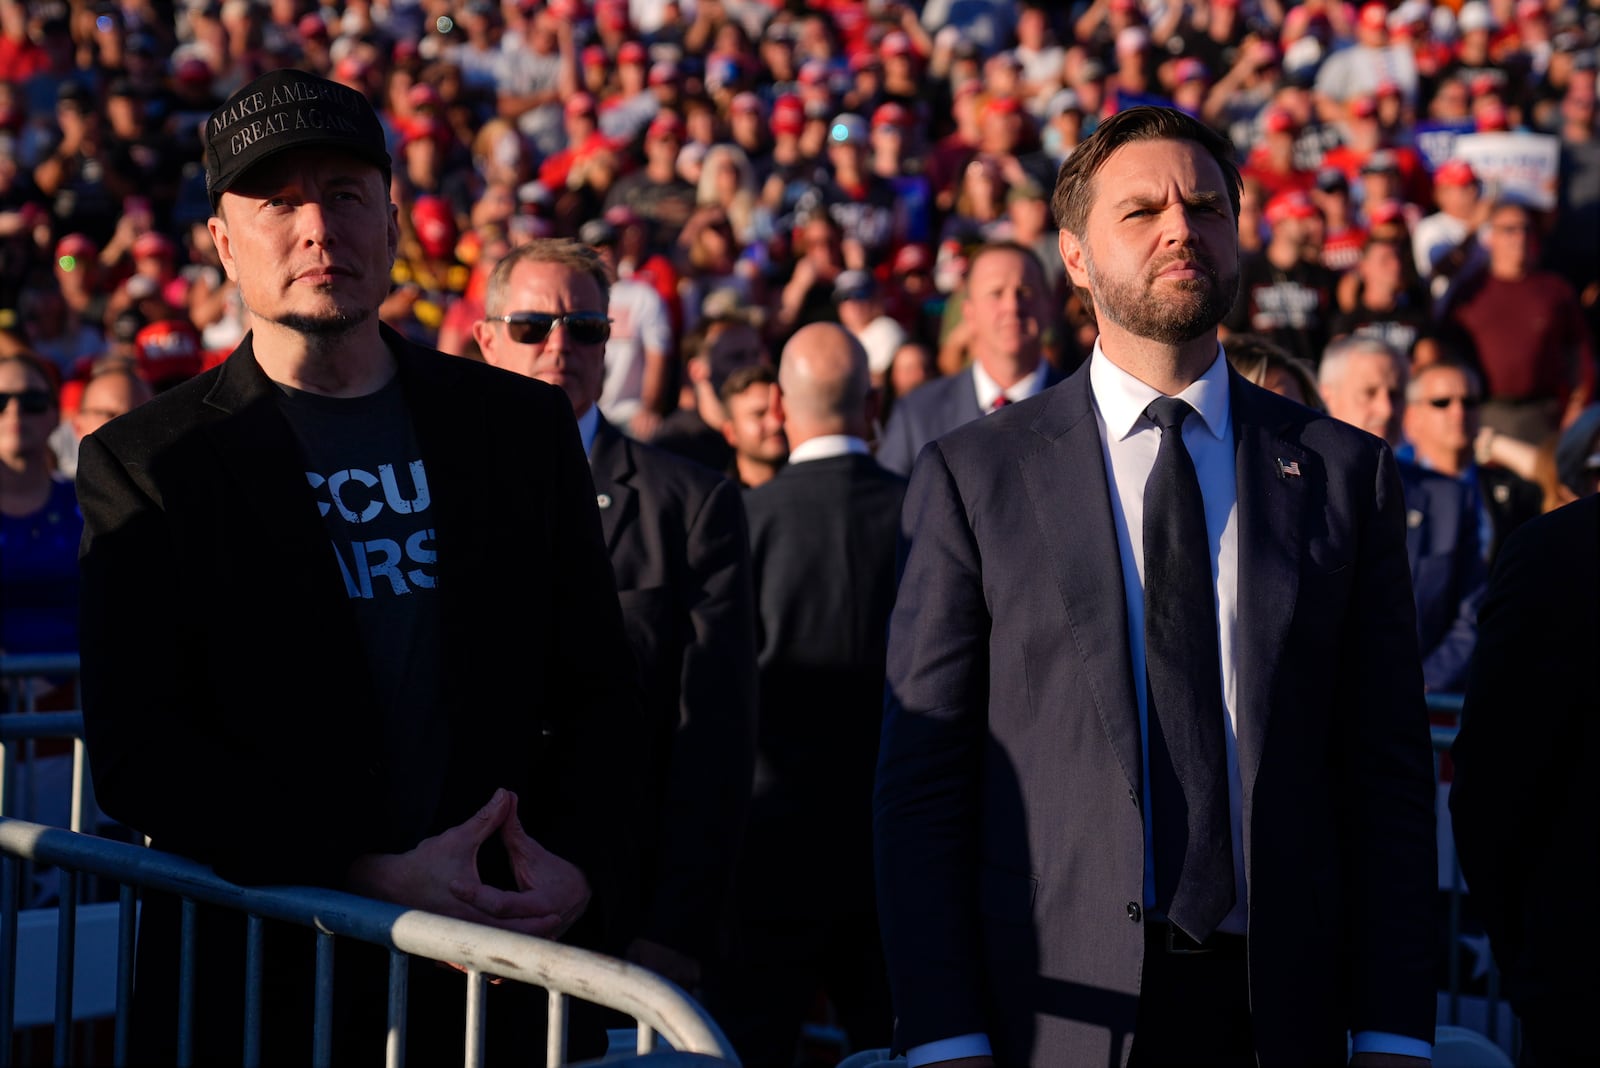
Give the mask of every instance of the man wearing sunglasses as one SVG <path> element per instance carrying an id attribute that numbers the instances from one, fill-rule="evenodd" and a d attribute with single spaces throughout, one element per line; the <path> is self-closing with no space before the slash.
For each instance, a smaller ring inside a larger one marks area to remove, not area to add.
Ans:
<path id="1" fill-rule="evenodd" d="M 1512 530 L 1542 512 L 1542 492 L 1536 484 L 1500 466 L 1478 462 L 1475 452 L 1480 435 L 1482 394 L 1481 379 L 1474 369 L 1451 356 L 1417 368 L 1406 387 L 1406 406 L 1403 421 L 1406 441 L 1396 453 L 1433 471 L 1456 479 L 1477 511 L 1480 546 L 1489 565 Z"/>
<path id="2" fill-rule="evenodd" d="M 89 756 L 101 807 L 163 849 L 195 858 L 233 881 L 324 885 L 513 931 L 609 949 L 629 926 L 636 873 L 630 867 L 638 692 L 616 663 L 630 655 L 570 404 L 548 387 L 411 344 L 379 321 L 399 237 L 383 128 L 364 96 L 314 75 L 284 68 L 247 83 L 204 126 L 210 236 L 251 317 L 252 330 L 222 365 L 181 383 L 87 436 L 80 446 L 78 484 L 84 517 L 82 695 Z M 180 910 L 177 898 L 148 893 L 142 903 L 131 1060 L 176 1064 Z M 202 909 L 193 1059 L 227 1063 L 243 1048 L 244 917 Z M 296 1064 L 312 1051 L 312 932 L 268 925 L 261 1060 Z M 387 954 L 341 939 L 335 962 L 334 1064 L 366 1060 L 386 1014 Z M 448 969 L 412 966 L 406 1051 L 412 1064 L 445 1063 L 464 1048 L 463 975 Z M 489 986 L 489 1058 L 498 1062 L 537 1043 L 546 1001 L 536 987 Z M 579 1023 L 571 1031 L 580 1059 L 604 1050 L 603 1027 Z"/>
<path id="3" fill-rule="evenodd" d="M 1424 682 L 1430 692 L 1461 692 L 1476 639 L 1476 615 L 1487 576 L 1475 506 L 1462 482 L 1401 458 L 1397 463 L 1406 507 L 1406 542 L 1415 602 Z M 1337 340 L 1325 350 L 1318 371 L 1318 386 L 1330 415 L 1384 439 L 1392 447 L 1399 447 L 1407 376 L 1406 360 L 1392 346 L 1378 338 L 1355 335 Z"/>
<path id="4" fill-rule="evenodd" d="M 544 238 L 513 250 L 497 264 L 487 284 L 485 317 L 473 331 L 487 363 L 561 387 L 570 401 L 586 451 L 625 620 L 645 692 L 648 828 L 654 843 L 647 849 L 644 922 L 628 956 L 694 991 L 699 985 L 723 918 L 734 856 L 744 823 L 754 762 L 755 622 L 746 520 L 737 485 L 708 468 L 629 438 L 605 419 L 598 407 L 604 384 L 610 273 L 598 252 L 578 242 Z"/>

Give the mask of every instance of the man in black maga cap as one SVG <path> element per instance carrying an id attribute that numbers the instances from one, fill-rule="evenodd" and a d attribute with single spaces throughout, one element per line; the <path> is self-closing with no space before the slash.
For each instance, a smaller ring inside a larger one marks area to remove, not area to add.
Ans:
<path id="1" fill-rule="evenodd" d="M 84 514 L 82 697 L 95 787 L 104 809 L 166 850 L 197 859 L 233 881 L 324 885 L 519 932 L 611 948 L 631 924 L 630 800 L 638 695 L 630 677 L 614 669 L 629 656 L 590 479 L 571 408 L 559 389 L 410 344 L 378 321 L 399 236 L 381 125 L 363 96 L 313 75 L 285 68 L 246 84 L 211 115 L 204 131 L 210 232 L 227 275 L 237 283 L 253 328 L 224 364 L 177 387 L 82 442 L 78 486 Z M 178 902 L 147 893 L 141 917 L 133 1060 L 172 1064 L 177 1043 Z M 233 1061 L 243 1053 L 242 928 L 237 916 L 202 916 L 195 1059 Z M 311 1052 L 311 938 L 286 928 L 270 935 L 265 953 L 263 1060 L 305 1061 Z M 342 943 L 335 973 L 335 1062 L 379 1058 L 385 1044 L 385 952 Z M 420 962 L 410 969 L 409 1060 L 427 1064 L 461 1056 L 464 977 Z M 540 1041 L 542 993 L 506 983 L 490 989 L 490 1039 L 514 1050 Z"/>

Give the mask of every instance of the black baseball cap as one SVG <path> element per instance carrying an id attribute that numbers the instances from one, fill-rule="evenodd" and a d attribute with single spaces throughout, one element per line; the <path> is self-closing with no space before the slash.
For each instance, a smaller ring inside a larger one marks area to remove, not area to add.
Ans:
<path id="1" fill-rule="evenodd" d="M 392 166 L 381 123 L 367 98 L 353 89 L 304 71 L 289 68 L 270 71 L 233 93 L 208 119 L 205 128 L 204 168 L 207 192 L 214 210 L 222 194 L 250 169 L 285 150 L 311 146 L 336 149 L 356 155 L 381 168 L 387 181 Z"/>

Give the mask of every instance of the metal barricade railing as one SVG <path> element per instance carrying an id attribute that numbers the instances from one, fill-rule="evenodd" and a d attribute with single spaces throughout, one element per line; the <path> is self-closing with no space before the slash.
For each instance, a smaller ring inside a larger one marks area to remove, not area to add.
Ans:
<path id="1" fill-rule="evenodd" d="M 4 680 L 7 697 L 5 712 L 35 712 L 43 681 L 51 679 L 76 679 L 80 669 L 80 658 L 76 652 L 40 654 L 0 654 L 0 680 Z"/>
<path id="2" fill-rule="evenodd" d="M 200 903 L 246 914 L 246 1027 L 241 1063 L 255 1064 L 260 1054 L 260 965 L 264 920 L 314 928 L 317 942 L 312 1064 L 327 1064 L 331 1054 L 332 956 L 335 938 L 350 938 L 387 948 L 390 952 L 388 1066 L 403 1064 L 408 958 L 419 957 L 455 965 L 467 973 L 465 1065 L 478 1066 L 484 1054 L 485 988 L 491 976 L 542 987 L 549 992 L 546 1064 L 566 1064 L 566 1010 L 570 996 L 618 1011 L 636 1020 L 636 1057 L 625 1063 L 674 1064 L 738 1064 L 731 1046 L 710 1016 L 675 985 L 645 969 L 581 949 L 330 890 L 302 887 L 243 888 L 220 878 L 200 864 L 163 852 L 12 819 L 0 819 L 0 992 L 0 1065 L 9 1063 L 13 1031 L 10 1005 L 16 977 L 18 860 L 54 864 L 63 874 L 59 905 L 56 975 L 55 1063 L 71 1063 L 73 974 L 78 878 L 87 872 L 121 885 L 114 1054 L 116 1064 L 127 1064 L 128 1017 L 131 1005 L 136 887 L 168 892 L 182 898 L 183 985 L 180 991 L 180 1061 L 186 1060 L 193 1031 L 195 922 Z M 658 1034 L 672 1049 L 657 1051 Z"/>

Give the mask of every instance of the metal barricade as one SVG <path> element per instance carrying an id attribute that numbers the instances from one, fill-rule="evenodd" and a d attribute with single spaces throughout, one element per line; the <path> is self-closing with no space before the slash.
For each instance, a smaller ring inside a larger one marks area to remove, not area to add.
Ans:
<path id="1" fill-rule="evenodd" d="M 634 1058 L 607 1058 L 606 1064 L 738 1064 L 731 1046 L 710 1016 L 675 985 L 649 971 L 597 953 L 331 890 L 299 887 L 243 888 L 220 878 L 200 864 L 170 854 L 13 819 L 0 819 L 0 992 L 0 1066 L 9 1063 L 13 1032 L 10 996 L 16 981 L 18 861 L 52 864 L 62 871 L 55 980 L 55 1063 L 72 1063 L 71 1032 L 78 878 L 88 873 L 121 884 L 114 1063 L 126 1064 L 133 972 L 135 887 L 177 894 L 183 901 L 183 975 L 180 993 L 180 1062 L 187 1062 L 193 1030 L 193 946 L 197 906 L 206 903 L 246 914 L 246 1025 L 241 1063 L 257 1064 L 260 1053 L 260 964 L 264 920 L 296 924 L 317 931 L 316 996 L 311 1064 L 327 1064 L 331 1056 L 332 957 L 335 938 L 352 938 L 390 950 L 387 1065 L 403 1065 L 408 958 L 418 957 L 455 965 L 467 973 L 465 1065 L 482 1064 L 485 1029 L 484 993 L 491 976 L 546 988 L 549 994 L 546 1064 L 567 1064 L 566 1012 L 570 996 L 630 1015 L 638 1024 Z M 657 1052 L 658 1034 L 672 1049 Z"/>

